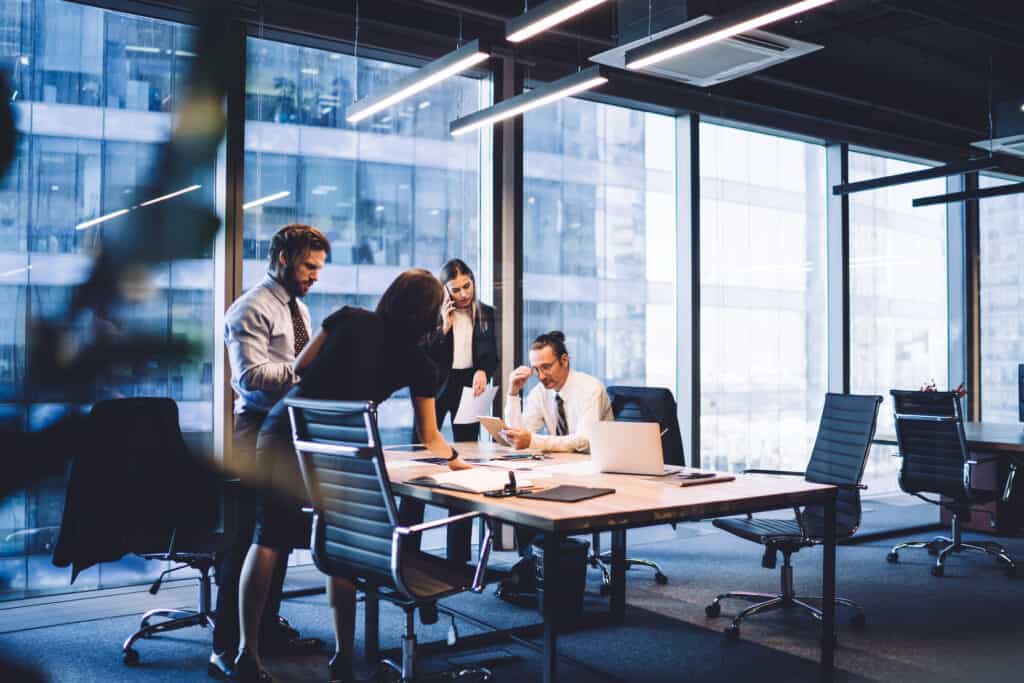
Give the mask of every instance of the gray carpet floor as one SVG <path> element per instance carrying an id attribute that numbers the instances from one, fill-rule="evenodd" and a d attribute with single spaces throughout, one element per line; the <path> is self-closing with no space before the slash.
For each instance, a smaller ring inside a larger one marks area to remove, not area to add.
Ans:
<path id="1" fill-rule="evenodd" d="M 740 641 L 727 641 L 721 632 L 740 605 L 725 604 L 721 618 L 706 618 L 703 607 L 718 593 L 733 589 L 775 591 L 779 572 L 760 568 L 761 548 L 714 529 L 708 522 L 630 531 L 630 554 L 658 561 L 671 581 L 657 586 L 647 569 L 629 571 L 628 610 L 625 626 L 592 626 L 560 637 L 560 673 L 566 681 L 816 681 L 818 630 L 812 620 L 790 612 L 759 615 L 743 623 Z M 886 564 L 884 555 L 895 540 L 881 540 L 838 548 L 838 593 L 860 602 L 869 617 L 866 629 L 855 629 L 840 618 L 836 681 L 966 681 L 1017 680 L 1024 665 L 1024 579 L 1008 579 L 994 563 L 970 555 L 951 559 L 944 578 L 929 575 L 930 557 L 923 551 L 902 553 L 900 564 Z M 138 643 L 142 663 L 129 669 L 120 662 L 120 644 L 137 622 L 139 613 L 162 599 L 178 605 L 195 593 L 176 585 L 152 599 L 147 593 L 122 593 L 115 608 L 80 607 L 77 602 L 62 603 L 51 625 L 40 619 L 20 630 L 4 629 L 4 616 L 17 610 L 0 610 L 0 657 L 33 668 L 49 681 L 204 681 L 210 634 L 196 627 Z M 539 679 L 540 655 L 527 643 L 509 641 L 476 650 L 442 649 L 423 657 L 422 668 L 429 671 L 473 661 L 491 663 L 498 681 L 533 681 Z M 457 622 L 460 637 L 537 621 L 536 612 L 503 604 L 488 591 L 483 594 L 456 596 L 446 604 L 473 618 Z M 868 502 L 864 530 L 875 531 L 895 522 L 914 524 L 935 519 L 935 508 L 896 500 Z M 288 600 L 282 612 L 306 634 L 330 640 L 330 625 L 323 595 Z M 274 674 L 283 681 L 325 680 L 327 654 L 300 658 L 267 660 Z M 821 552 L 811 548 L 794 556 L 797 591 L 812 595 L 820 592 Z M 382 609 L 381 637 L 384 648 L 398 646 L 402 625 L 402 612 L 386 604 Z M 599 573 L 589 572 L 585 611 L 591 615 L 607 610 L 607 602 L 598 595 Z M 450 626 L 447 617 L 436 624 L 417 628 L 421 642 L 444 639 Z M 314 571 L 303 567 L 291 574 L 292 585 L 310 585 L 318 581 Z M 1001 539 L 1017 557 L 1024 558 L 1024 538 Z M 514 561 L 512 553 L 495 553 L 496 565 Z"/>

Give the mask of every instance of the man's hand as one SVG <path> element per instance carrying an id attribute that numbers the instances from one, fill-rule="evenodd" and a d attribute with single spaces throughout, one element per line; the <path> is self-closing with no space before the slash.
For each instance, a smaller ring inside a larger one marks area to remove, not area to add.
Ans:
<path id="1" fill-rule="evenodd" d="M 532 369 L 524 365 L 516 368 L 510 375 L 510 387 L 509 391 L 510 395 L 518 395 L 532 374 Z"/>
<path id="2" fill-rule="evenodd" d="M 454 302 L 448 294 L 446 287 L 445 290 L 445 295 L 442 307 L 442 330 L 445 335 L 451 330 L 453 322 L 453 316 L 455 308 Z"/>
<path id="3" fill-rule="evenodd" d="M 501 433 L 508 442 L 516 449 L 525 449 L 529 448 L 532 440 L 532 433 L 528 430 L 508 428 Z"/>
<path id="4" fill-rule="evenodd" d="M 456 459 L 449 462 L 448 463 L 450 470 L 454 471 L 472 469 L 473 466 L 463 461 L 462 461 L 461 457 L 456 458 Z"/>
<path id="5" fill-rule="evenodd" d="M 485 390 L 487 383 L 486 373 L 482 370 L 478 370 L 474 373 L 472 386 L 474 398 L 480 396 Z"/>

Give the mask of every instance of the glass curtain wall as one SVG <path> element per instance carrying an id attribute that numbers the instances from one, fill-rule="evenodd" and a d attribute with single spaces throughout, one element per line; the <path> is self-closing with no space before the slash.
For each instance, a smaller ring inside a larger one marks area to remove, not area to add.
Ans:
<path id="1" fill-rule="evenodd" d="M 448 132 L 449 122 L 490 102 L 490 81 L 463 76 L 450 79 L 353 126 L 344 119 L 345 108 L 358 98 L 376 93 L 415 67 L 251 37 L 248 41 L 246 104 L 243 285 L 246 289 L 258 282 L 266 272 L 270 240 L 277 229 L 290 223 L 309 223 L 327 234 L 333 250 L 324 272 L 307 297 L 314 329 L 332 312 L 345 304 L 373 309 L 382 291 L 402 270 L 418 266 L 436 273 L 447 259 L 461 257 L 480 275 L 481 240 L 490 238 L 489 220 L 481 212 L 481 169 L 490 164 L 489 147 L 483 133 L 454 138 Z M 409 401 L 389 401 L 382 406 L 382 424 L 411 425 Z M 404 427 L 397 439 L 407 441 L 411 433 Z M 486 301 L 490 292 L 479 292 Z"/>
<path id="2" fill-rule="evenodd" d="M 1018 406 L 1018 365 L 1024 362 L 1024 346 L 1021 341 L 1024 328 L 1024 195 L 1019 194 L 980 200 L 980 262 L 981 382 L 982 418 L 986 421 L 1017 424 L 1020 420 Z M 982 174 L 979 187 L 986 188 L 999 186 L 1012 182 Z"/>
<path id="3" fill-rule="evenodd" d="M 16 164 L 0 184 L 0 424 L 3 428 L 38 429 L 72 411 L 86 411 L 90 406 L 68 404 L 59 389 L 42 391 L 26 386 L 26 369 L 34 342 L 29 321 L 36 317 L 59 317 L 68 305 L 73 288 L 88 275 L 91 256 L 117 219 L 90 225 L 86 222 L 157 197 L 150 175 L 161 143 L 169 137 L 173 111 L 192 58 L 193 28 L 56 0 L 25 0 L 0 3 L 0 64 L 11 81 L 20 139 Z M 118 369 L 114 381 L 96 388 L 99 397 L 170 396 L 179 403 L 182 428 L 190 445 L 203 450 L 212 447 L 214 272 L 212 255 L 161 267 L 154 275 L 155 295 L 143 304 L 119 311 L 121 327 L 115 333 L 143 332 L 190 341 L 206 349 L 198 360 L 172 364 L 156 360 Z M 86 570 L 69 588 L 70 571 L 53 567 L 49 558 L 63 512 L 64 478 L 59 477 L 36 483 L 0 502 L 0 600 L 41 592 L 109 587 L 148 579 L 161 567 L 132 557 Z M 213 203 L 215 194 L 213 170 L 196 170 L 192 197 Z"/>
<path id="4" fill-rule="evenodd" d="M 670 117 L 578 99 L 567 99 L 524 115 L 523 339 L 525 348 L 538 334 L 557 329 L 565 332 L 573 367 L 612 385 L 663 386 L 676 393 L 676 309 L 675 120 Z"/>
<path id="5" fill-rule="evenodd" d="M 827 339 L 825 151 L 821 145 L 702 122 L 700 126 L 701 220 L 700 257 L 701 291 L 701 465 L 728 471 L 749 468 L 804 470 L 817 430 L 827 385 Z"/>
<path id="6" fill-rule="evenodd" d="M 851 389 L 853 393 L 879 394 L 886 399 L 880 409 L 877 430 L 879 435 L 894 435 L 890 389 L 918 389 L 933 381 L 939 390 L 948 388 L 948 323 L 946 207 L 942 206 L 912 208 L 912 198 L 945 193 L 945 179 L 933 179 L 850 195 Z M 923 165 L 872 154 L 850 152 L 849 173 L 852 182 L 924 169 Z M 864 480 L 874 493 L 898 489 L 899 458 L 886 457 L 893 449 L 875 447 L 869 459 Z"/>

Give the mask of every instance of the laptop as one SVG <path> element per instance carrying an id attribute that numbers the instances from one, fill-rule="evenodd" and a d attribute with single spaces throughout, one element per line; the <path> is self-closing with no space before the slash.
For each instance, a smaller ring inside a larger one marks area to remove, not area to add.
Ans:
<path id="1" fill-rule="evenodd" d="M 656 423 L 634 422 L 601 421 L 592 424 L 587 431 L 590 444 L 591 458 L 597 472 L 605 473 L 653 475 L 659 476 L 676 470 L 668 470 L 664 464 L 660 426 Z"/>

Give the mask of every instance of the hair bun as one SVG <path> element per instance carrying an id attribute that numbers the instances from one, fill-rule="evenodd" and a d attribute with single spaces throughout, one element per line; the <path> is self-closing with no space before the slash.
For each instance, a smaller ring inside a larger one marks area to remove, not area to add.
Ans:
<path id="1" fill-rule="evenodd" d="M 565 335 L 562 331 L 554 330 L 547 333 L 546 337 L 547 336 L 559 342 L 564 344 L 566 339 Z"/>

